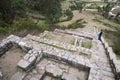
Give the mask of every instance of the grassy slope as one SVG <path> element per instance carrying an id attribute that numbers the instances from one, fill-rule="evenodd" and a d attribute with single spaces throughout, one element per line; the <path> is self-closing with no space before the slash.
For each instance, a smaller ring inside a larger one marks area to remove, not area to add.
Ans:
<path id="1" fill-rule="evenodd" d="M 104 36 L 108 42 L 110 46 L 112 46 L 115 52 L 119 55 L 120 55 L 120 45 L 119 47 L 120 43 L 120 24 L 119 24 L 114 21 L 106 19 L 104 17 L 97 15 L 95 20 L 93 21 L 95 21 L 102 24 L 110 29 L 103 29 L 104 31 L 105 36 L 104 34 Z"/>

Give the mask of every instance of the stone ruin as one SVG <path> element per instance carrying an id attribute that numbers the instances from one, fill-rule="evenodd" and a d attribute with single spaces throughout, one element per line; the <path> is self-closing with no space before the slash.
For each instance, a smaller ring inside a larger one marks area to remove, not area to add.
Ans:
<path id="1" fill-rule="evenodd" d="M 21 71 L 19 71 L 14 74 L 11 78 L 10 80 L 115 80 L 115 75 L 112 70 L 109 60 L 106 54 L 106 51 L 109 52 L 109 58 L 112 59 L 115 65 L 116 69 L 116 71 L 120 72 L 120 61 L 118 60 L 117 59 L 115 54 L 112 49 L 108 44 L 102 36 L 102 41 L 101 43 L 98 39 L 97 41 L 97 32 L 96 30 L 84 31 L 84 28 L 80 33 L 77 29 L 76 31 L 72 30 L 61 30 L 57 29 L 53 32 L 50 32 L 46 31 L 38 36 L 28 35 L 27 36 L 23 38 L 13 35 L 8 36 L 8 37 L 1 42 L 0 47 L 0 56 L 4 55 L 6 51 L 7 51 L 13 46 L 17 46 L 22 49 L 22 50 L 28 52 L 23 57 L 18 63 L 16 67 L 18 67 L 23 70 Z M 63 35 L 62 36 L 62 37 L 66 35 L 72 36 L 75 40 L 73 45 L 71 44 L 60 41 L 55 40 L 43 37 L 43 34 L 45 37 L 45 34 L 53 34 L 57 36 Z M 90 48 L 86 48 L 82 46 L 82 41 L 86 40 L 85 39 L 91 40 L 92 44 L 92 47 Z M 0 73 L 1 80 L 4 75 L 3 76 L 1 72 Z"/>

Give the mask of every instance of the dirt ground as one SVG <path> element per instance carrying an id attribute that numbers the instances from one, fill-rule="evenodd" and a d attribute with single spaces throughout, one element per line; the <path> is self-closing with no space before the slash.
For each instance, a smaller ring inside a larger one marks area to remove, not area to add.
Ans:
<path id="1" fill-rule="evenodd" d="M 7 52 L 6 53 L 6 54 L 1 57 L 0 58 L 0 69 L 3 73 L 4 78 L 2 79 L 5 80 L 10 80 L 11 76 L 14 74 L 15 74 L 16 71 L 20 69 L 17 68 L 17 64 L 19 60 L 23 57 L 24 53 L 25 52 L 23 52 L 18 48 L 14 47 L 12 48 Z"/>
<path id="2" fill-rule="evenodd" d="M 72 23 L 76 21 L 76 20 L 83 19 L 83 21 L 87 22 L 85 24 L 86 29 L 89 30 L 91 26 L 91 29 L 94 27 L 98 29 L 99 32 L 101 29 L 102 29 L 106 31 L 109 31 L 104 33 L 106 34 L 102 35 L 106 37 L 105 38 L 109 44 L 110 45 L 114 45 L 113 40 L 114 42 L 116 38 L 115 35 L 110 34 L 112 33 L 109 34 L 108 32 L 113 32 L 117 31 L 116 28 L 116 26 L 120 26 L 114 22 L 111 21 L 104 18 L 103 16 L 99 15 L 97 11 L 93 9 L 86 9 L 88 10 L 81 12 L 83 13 L 79 13 L 79 11 L 78 10 L 74 10 L 73 12 L 73 16 L 72 20 L 64 22 L 57 23 L 59 24 L 57 25 L 66 26 L 67 26 Z M 81 29 L 83 28 L 79 29 L 79 32 Z M 107 33 L 107 37 L 106 35 Z"/>
<path id="3" fill-rule="evenodd" d="M 96 14 L 98 14 L 96 10 L 92 9 L 94 10 L 90 9 L 92 10 L 88 9 L 87 10 L 82 12 L 83 13 L 79 13 L 79 11 L 78 10 L 74 10 L 73 12 L 73 16 L 72 20 L 64 22 L 57 23 L 59 24 L 57 25 L 66 26 L 67 26 L 72 23 L 76 21 L 76 20 L 83 19 L 86 23 L 86 28 L 87 26 L 90 27 L 95 27 L 95 26 L 99 29 L 112 29 L 104 25 L 103 24 L 96 21 L 94 21 L 94 18 L 95 20 L 98 15 L 101 19 L 103 17 Z M 98 26 L 98 24 L 99 24 L 99 25 Z"/>

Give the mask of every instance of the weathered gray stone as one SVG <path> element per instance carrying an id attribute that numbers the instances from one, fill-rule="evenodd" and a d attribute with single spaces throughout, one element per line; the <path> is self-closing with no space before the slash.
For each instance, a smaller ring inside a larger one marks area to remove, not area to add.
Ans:
<path id="1" fill-rule="evenodd" d="M 72 45 L 55 41 L 47 39 L 42 39 L 41 37 L 33 36 L 27 36 L 30 38 L 22 38 L 12 35 L 5 39 L 4 39 L 0 45 L 0 54 L 6 52 L 11 46 L 12 48 L 12 44 L 16 44 L 24 50 L 29 52 L 19 61 L 18 66 L 25 70 L 29 69 L 29 67 L 35 63 L 37 59 L 37 62 L 41 60 L 42 55 L 45 55 L 46 59 L 48 57 L 53 59 L 56 60 L 68 63 L 73 66 L 79 69 L 85 70 L 84 68 L 90 69 L 90 72 L 88 80 L 113 80 L 113 75 L 111 72 L 111 70 L 108 62 L 107 59 L 104 48 L 101 42 L 95 39 L 94 39 L 93 43 L 95 42 L 94 48 L 90 49 L 82 48 L 78 46 L 79 47 L 76 47 Z M 37 63 L 36 70 L 35 72 L 34 69 L 30 77 L 27 79 L 25 80 L 40 80 L 43 75 L 45 72 L 45 71 L 55 77 L 61 77 L 66 80 L 78 80 L 82 75 L 79 74 L 80 72 L 74 69 L 71 69 L 71 67 L 69 71 L 69 68 L 63 65 L 62 66 L 59 64 L 50 63 L 47 61 L 40 61 L 42 62 Z M 116 56 L 114 53 L 112 49 L 104 39 L 102 36 L 102 41 L 110 55 L 110 59 L 113 59 L 113 61 L 115 64 L 117 71 L 120 71 L 120 64 L 118 60 L 117 61 Z M 96 35 L 94 33 L 94 36 L 88 33 L 81 32 L 80 34 L 76 32 L 68 31 L 64 31 L 62 32 L 74 35 L 75 35 L 79 38 L 81 36 L 85 38 L 95 38 Z M 14 78 L 10 80 L 22 80 L 21 74 L 16 74 L 15 76 L 19 78 L 11 77 Z M 68 50 L 72 50 L 76 51 L 76 54 L 73 53 L 65 50 L 62 50 L 54 46 L 58 46 Z M 43 42 L 53 45 L 55 45 L 53 46 L 52 46 L 45 44 L 39 43 L 31 40 L 31 39 L 35 39 L 36 41 Z M 77 54 L 77 52 L 81 52 L 88 55 Z M 76 40 L 76 43 L 80 41 L 78 40 Z M 42 54 L 41 50 L 42 48 L 43 52 Z M 83 80 L 82 78 L 81 80 Z M 43 54 L 44 53 L 46 54 Z"/>
<path id="2" fill-rule="evenodd" d="M 102 71 L 103 75 L 109 77 L 114 78 L 114 74 L 112 72 Z"/>
<path id="3" fill-rule="evenodd" d="M 32 56 L 30 56 L 30 58 L 28 60 L 31 64 L 35 62 L 36 58 L 34 55 Z"/>
<path id="4" fill-rule="evenodd" d="M 42 79 L 45 74 L 45 71 L 43 74 L 39 74 L 39 73 L 34 75 L 35 78 L 39 80 L 43 80 Z"/>
<path id="5" fill-rule="evenodd" d="M 81 74 L 80 71 L 76 70 L 78 69 L 70 68 L 69 71 L 69 73 L 63 73 L 62 78 L 63 80 L 86 80 L 84 79 L 86 75 L 85 74 Z M 81 78 L 81 76 L 82 76 L 82 77 Z M 83 76 L 83 79 L 82 78 Z"/>
<path id="6" fill-rule="evenodd" d="M 114 52 L 113 51 L 112 47 L 108 47 L 107 49 L 109 53 L 111 59 L 115 59 L 116 61 L 116 56 Z"/>
<path id="7" fill-rule="evenodd" d="M 46 72 L 53 75 L 55 77 L 61 77 L 63 72 L 57 65 L 53 64 L 47 64 L 46 68 Z"/>
<path id="8" fill-rule="evenodd" d="M 27 70 L 31 65 L 31 63 L 23 59 L 19 61 L 17 65 L 21 68 Z"/>
<path id="9" fill-rule="evenodd" d="M 32 80 L 40 80 L 38 79 L 34 77 L 33 77 L 29 79 Z"/>
<path id="10" fill-rule="evenodd" d="M 52 80 L 52 78 L 48 76 L 47 76 L 43 79 L 46 80 Z"/>
<path id="11" fill-rule="evenodd" d="M 28 60 L 30 58 L 30 54 L 26 54 L 23 58 L 23 59 Z"/>
<path id="12" fill-rule="evenodd" d="M 3 76 L 2 72 L 0 72 L 0 80 L 2 80 Z"/>
<path id="13" fill-rule="evenodd" d="M 21 72 L 17 72 L 15 75 L 14 74 L 10 80 L 23 80 L 26 74 Z"/>

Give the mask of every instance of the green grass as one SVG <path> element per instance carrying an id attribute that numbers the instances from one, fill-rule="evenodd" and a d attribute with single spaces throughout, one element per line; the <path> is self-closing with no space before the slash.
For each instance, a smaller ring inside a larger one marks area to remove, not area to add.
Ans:
<path id="1" fill-rule="evenodd" d="M 80 80 L 79 76 L 78 78 L 77 76 L 77 80 Z"/>
<path id="2" fill-rule="evenodd" d="M 23 72 L 23 70 L 21 68 L 17 67 L 16 68 L 16 72 Z"/>
<path id="3" fill-rule="evenodd" d="M 107 19 L 99 15 L 96 15 L 95 19 L 92 19 L 95 21 L 107 27 L 109 29 L 103 29 L 104 34 L 103 32 L 103 34 L 105 38 L 109 44 L 113 49 L 116 54 L 119 55 L 120 55 L 120 23 L 118 22 L 116 22 L 112 20 Z"/>
<path id="4" fill-rule="evenodd" d="M 82 41 L 82 47 L 90 49 L 92 46 L 92 41 L 91 40 L 89 41 Z"/>
<path id="5" fill-rule="evenodd" d="M 75 39 L 74 39 L 69 42 L 71 43 L 69 44 L 74 45 Z"/>
<path id="6" fill-rule="evenodd" d="M 41 32 L 42 32 L 51 28 L 52 27 L 49 27 L 45 21 L 42 21 L 38 23 L 36 23 L 32 20 L 27 18 L 22 18 L 18 20 L 14 20 L 12 24 L 5 24 L 2 22 L 0 22 L 1 23 L 0 26 L 0 33 L 3 34 L 12 34 L 25 30 L 30 31 L 37 30 Z M 1 24 L 2 24 L 2 25 L 1 26 Z"/>
<path id="7" fill-rule="evenodd" d="M 46 35 L 42 36 L 42 38 L 47 38 L 47 40 L 50 36 L 48 34 L 44 34 Z"/>

